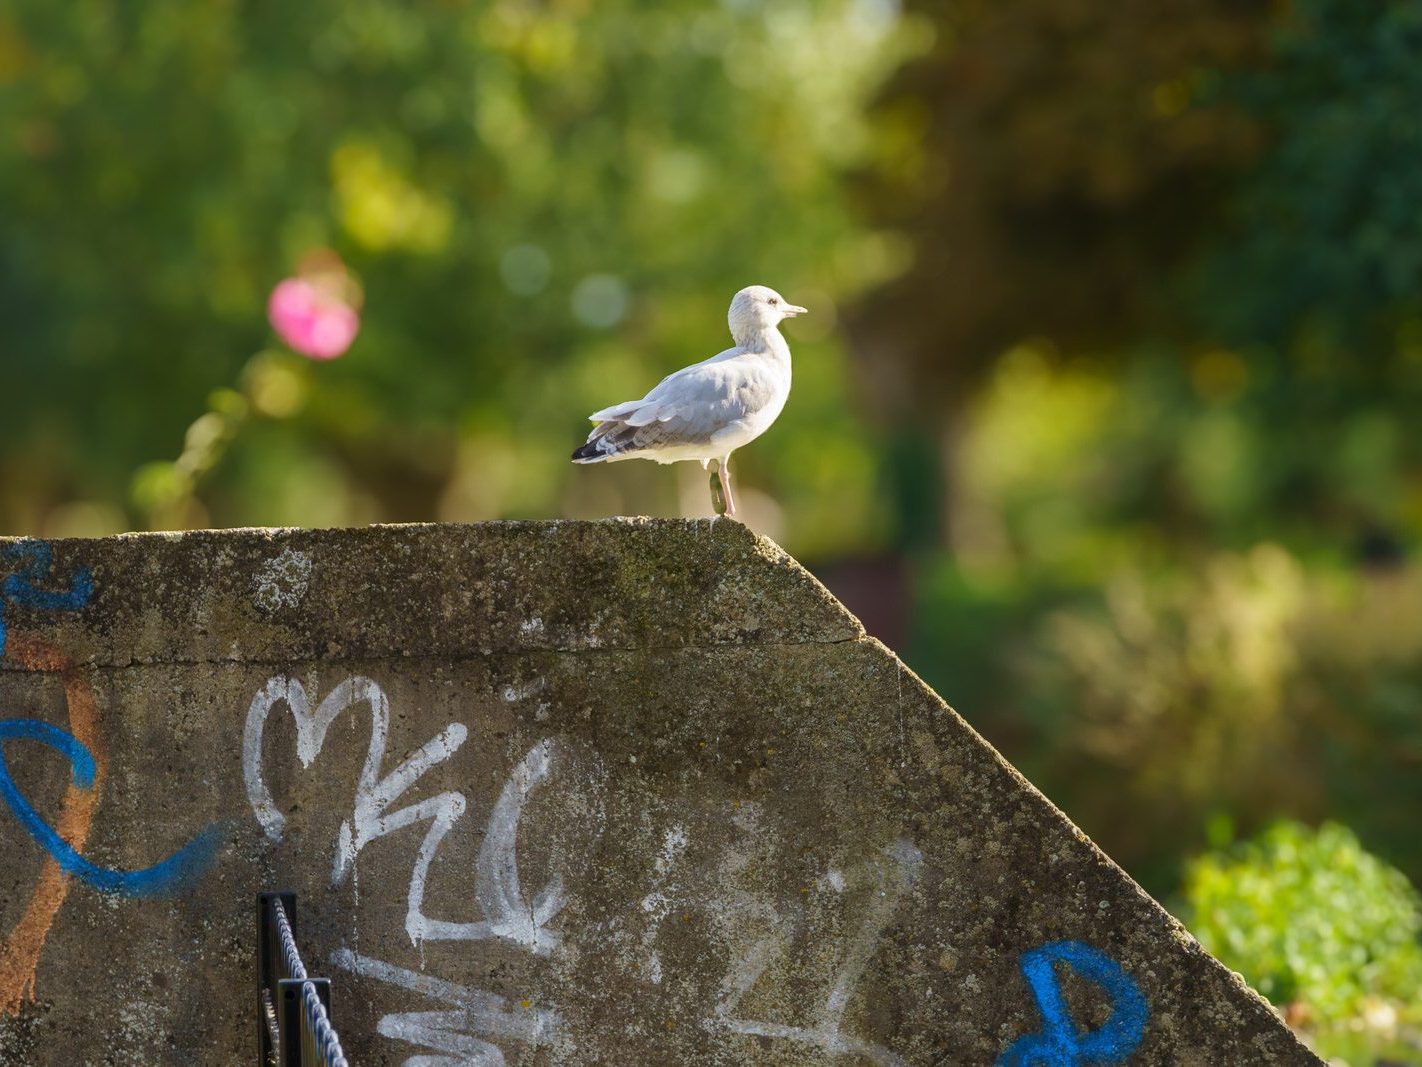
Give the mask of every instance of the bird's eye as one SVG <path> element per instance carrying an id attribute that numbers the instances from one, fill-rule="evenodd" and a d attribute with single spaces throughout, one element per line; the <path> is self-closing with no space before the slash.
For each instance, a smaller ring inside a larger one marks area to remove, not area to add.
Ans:
<path id="1" fill-rule="evenodd" d="M 778 297 L 771 297 L 768 301 L 771 305 L 775 305 L 779 303 Z"/>

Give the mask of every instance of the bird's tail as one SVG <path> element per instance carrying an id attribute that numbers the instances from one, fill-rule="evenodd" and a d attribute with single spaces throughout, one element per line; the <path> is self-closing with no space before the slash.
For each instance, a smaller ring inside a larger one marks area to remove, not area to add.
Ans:
<path id="1" fill-rule="evenodd" d="M 573 452 L 571 457 L 573 462 L 586 464 L 604 462 L 622 455 L 634 446 L 634 440 L 637 429 L 614 420 L 601 423 L 591 433 L 586 443 Z"/>
<path id="2" fill-rule="evenodd" d="M 593 463 L 604 462 L 609 458 L 608 454 L 599 448 L 600 442 L 596 440 L 587 442 L 572 453 L 572 461 L 578 463 Z"/>

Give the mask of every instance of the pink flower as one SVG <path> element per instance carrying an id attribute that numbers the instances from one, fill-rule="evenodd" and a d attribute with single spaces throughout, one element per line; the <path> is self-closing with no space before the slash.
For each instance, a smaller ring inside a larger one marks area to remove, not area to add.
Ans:
<path id="1" fill-rule="evenodd" d="M 269 321 L 283 341 L 296 351 L 313 359 L 327 360 L 337 358 L 346 352 L 358 333 L 360 320 L 357 310 L 345 301 L 337 290 L 341 287 L 321 284 L 322 278 L 293 277 L 283 280 L 272 291 L 268 305 Z"/>

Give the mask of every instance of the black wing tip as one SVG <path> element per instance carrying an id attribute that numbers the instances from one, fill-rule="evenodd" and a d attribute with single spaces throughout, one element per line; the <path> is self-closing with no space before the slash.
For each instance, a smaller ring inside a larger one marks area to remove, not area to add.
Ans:
<path id="1" fill-rule="evenodd" d="M 588 442 L 574 451 L 571 456 L 572 461 L 584 463 L 597 462 L 606 459 L 606 453 L 598 449 L 597 442 Z"/>

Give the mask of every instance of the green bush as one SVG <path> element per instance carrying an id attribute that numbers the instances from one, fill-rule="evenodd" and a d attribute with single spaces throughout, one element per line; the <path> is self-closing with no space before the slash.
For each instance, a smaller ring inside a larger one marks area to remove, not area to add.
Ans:
<path id="1" fill-rule="evenodd" d="M 1415 1062 L 1422 1050 L 1418 993 L 1422 988 L 1422 899 L 1402 873 L 1366 851 L 1352 832 L 1338 824 L 1325 824 L 1316 831 L 1293 822 L 1281 822 L 1248 843 L 1195 860 L 1186 880 L 1187 924 L 1208 951 L 1239 972 L 1309 1036 L 1321 1054 L 1354 1063 L 1368 1063 L 1381 1056 Z"/>

